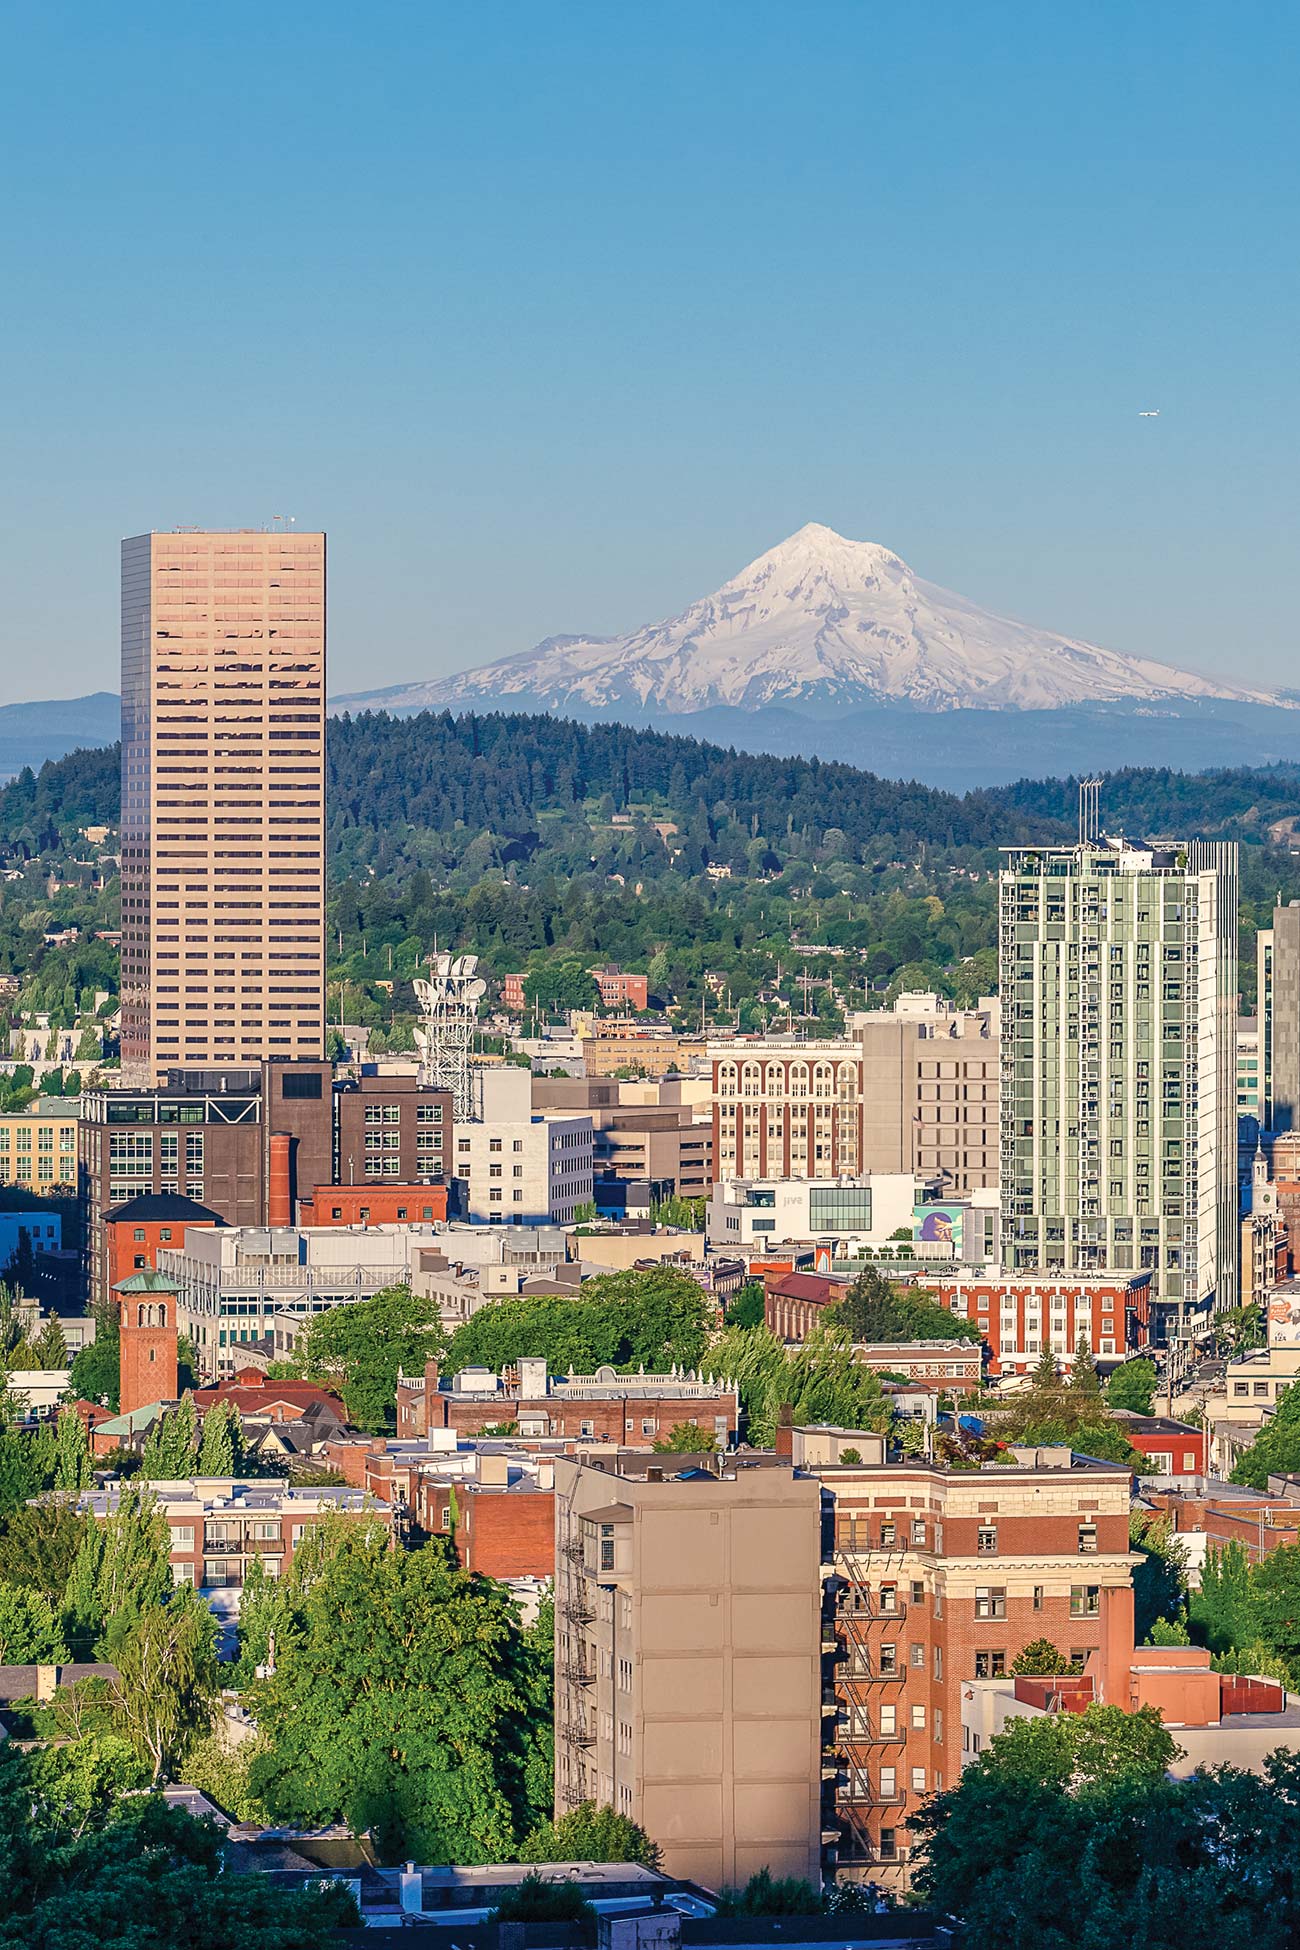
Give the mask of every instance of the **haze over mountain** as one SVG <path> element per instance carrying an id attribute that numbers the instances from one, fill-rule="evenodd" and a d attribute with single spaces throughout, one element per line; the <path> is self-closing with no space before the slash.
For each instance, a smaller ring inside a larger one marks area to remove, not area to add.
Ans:
<path id="1" fill-rule="evenodd" d="M 336 700 L 337 704 L 407 710 L 498 703 L 568 712 L 635 713 L 674 717 L 723 708 L 759 713 L 776 706 L 822 715 L 887 703 L 932 711 L 974 709 L 1047 710 L 1083 704 L 1212 700 L 1268 706 L 1278 703 L 1274 693 L 1182 671 L 998 616 L 915 575 L 897 555 L 877 544 L 852 541 L 815 522 L 757 558 L 716 592 L 695 602 L 679 615 L 614 638 L 555 636 L 524 653 L 449 678 Z"/>

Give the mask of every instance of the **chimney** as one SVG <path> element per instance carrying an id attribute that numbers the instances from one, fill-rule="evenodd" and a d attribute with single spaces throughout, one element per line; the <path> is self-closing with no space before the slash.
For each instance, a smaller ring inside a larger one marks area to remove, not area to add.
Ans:
<path id="1" fill-rule="evenodd" d="M 292 1223 L 291 1178 L 290 1174 L 291 1138 L 289 1134 L 272 1132 L 269 1137 L 269 1152 L 267 1202 L 267 1223 L 270 1228 L 288 1228 Z"/>
<path id="2" fill-rule="evenodd" d="M 790 1460 L 793 1454 L 793 1409 L 791 1404 L 782 1404 L 779 1409 L 774 1435 L 774 1451 L 777 1456 Z"/>
<path id="3" fill-rule="evenodd" d="M 647 1466 L 645 1473 L 645 1481 L 649 1483 L 662 1483 L 664 1479 L 663 1465 L 652 1464 Z"/>
<path id="4" fill-rule="evenodd" d="M 439 1384 L 440 1374 L 438 1360 L 430 1359 L 424 1364 L 424 1384 L 426 1396 L 437 1392 Z"/>
<path id="5" fill-rule="evenodd" d="M 422 1914 L 423 1904 L 423 1884 L 422 1873 L 413 1861 L 406 1861 L 399 1877 L 400 1895 L 400 1907 L 404 1913 L 417 1915 Z"/>
<path id="6" fill-rule="evenodd" d="M 59 1667 L 54 1664 L 36 1664 L 35 1698 L 38 1704 L 49 1704 L 55 1700 L 58 1688 Z"/>

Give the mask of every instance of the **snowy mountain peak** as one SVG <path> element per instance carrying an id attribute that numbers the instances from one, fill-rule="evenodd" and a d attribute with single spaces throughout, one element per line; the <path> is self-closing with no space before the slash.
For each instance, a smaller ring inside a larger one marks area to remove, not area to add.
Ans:
<path id="1" fill-rule="evenodd" d="M 512 707 L 674 717 L 725 706 L 753 713 L 777 705 L 824 715 L 895 701 L 928 710 L 1061 708 L 1079 704 L 1221 699 L 1274 705 L 1275 696 L 1104 649 L 993 614 L 918 577 L 898 555 L 882 545 L 848 539 L 821 523 L 809 523 L 677 615 L 619 637 L 552 636 L 532 650 L 444 680 L 338 701 L 342 704 L 380 703 L 391 709 L 456 707 L 491 701 Z"/>

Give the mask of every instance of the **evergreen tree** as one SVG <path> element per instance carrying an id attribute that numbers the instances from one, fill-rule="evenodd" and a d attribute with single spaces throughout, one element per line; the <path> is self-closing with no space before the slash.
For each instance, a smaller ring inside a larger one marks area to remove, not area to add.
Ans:
<path id="1" fill-rule="evenodd" d="M 1079 1396 L 1094 1398 L 1099 1402 L 1101 1393 L 1100 1382 L 1087 1332 L 1081 1329 L 1070 1371 L 1069 1385 L 1073 1393 Z"/>
<path id="2" fill-rule="evenodd" d="M 59 1415 L 57 1427 L 57 1451 L 55 1471 L 55 1488 L 63 1492 L 76 1493 L 87 1487 L 91 1479 L 91 1458 L 86 1428 L 76 1410 L 66 1409 Z"/>
<path id="3" fill-rule="evenodd" d="M 72 1569 L 64 1604 L 69 1629 L 82 1644 L 95 1642 L 101 1634 L 117 1637 L 144 1611 L 165 1603 L 174 1589 L 170 1563 L 170 1533 L 164 1513 L 147 1489 L 125 1481 L 117 1492 L 117 1503 L 104 1520 L 89 1524 Z"/>
<path id="4" fill-rule="evenodd" d="M 57 1315 L 51 1314 L 38 1336 L 34 1348 L 38 1366 L 45 1371 L 61 1370 L 68 1366 L 68 1351 L 65 1337 Z"/>
<path id="5" fill-rule="evenodd" d="M 200 1476 L 219 1478 L 234 1477 L 243 1467 L 242 1423 L 233 1402 L 226 1400 L 213 1404 L 204 1417 L 196 1471 Z"/>

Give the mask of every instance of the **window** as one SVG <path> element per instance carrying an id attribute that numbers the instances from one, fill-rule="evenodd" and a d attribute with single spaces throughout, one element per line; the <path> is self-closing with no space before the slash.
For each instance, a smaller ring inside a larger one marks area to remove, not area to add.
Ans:
<path id="1" fill-rule="evenodd" d="M 1006 1655 L 1004 1650 L 977 1650 L 975 1654 L 975 1679 L 991 1679 L 1005 1676 L 1006 1668 Z"/>
<path id="2" fill-rule="evenodd" d="M 892 1828 L 882 1828 L 880 1832 L 879 1845 L 879 1854 L 882 1861 L 897 1859 L 896 1829 Z"/>
<path id="3" fill-rule="evenodd" d="M 943 1650 L 941 1645 L 935 1644 L 933 1660 L 934 1668 L 934 1677 L 936 1681 L 943 1681 Z"/>
<path id="4" fill-rule="evenodd" d="M 897 1791 L 897 1775 L 896 1768 L 891 1765 L 884 1765 L 879 1770 L 878 1784 L 880 1800 L 889 1800 L 895 1798 Z"/>
<path id="5" fill-rule="evenodd" d="M 998 1533 L 996 1525 L 980 1524 L 977 1531 L 977 1554 L 996 1554 L 998 1549 Z"/>
<path id="6" fill-rule="evenodd" d="M 885 1676 L 890 1676 L 898 1673 L 897 1650 L 897 1645 L 887 1644 L 879 1647 L 879 1656 L 878 1671 Z"/>
<path id="7" fill-rule="evenodd" d="M 1078 1550 L 1080 1554 L 1096 1554 L 1098 1546 L 1098 1538 L 1097 1525 L 1093 1523 L 1081 1523 L 1078 1527 Z"/>
<path id="8" fill-rule="evenodd" d="M 925 1664 L 925 1646 L 920 1643 L 912 1643 L 909 1649 L 909 1662 L 911 1667 L 923 1669 Z"/>
<path id="9" fill-rule="evenodd" d="M 924 1703 L 912 1704 L 910 1711 L 910 1719 L 911 1727 L 915 1730 L 924 1730 L 926 1723 L 926 1707 Z"/>
<path id="10" fill-rule="evenodd" d="M 892 1520 L 884 1520 L 881 1525 L 881 1548 L 888 1548 L 894 1546 L 896 1538 L 896 1526 Z"/>
<path id="11" fill-rule="evenodd" d="M 881 1612 L 892 1614 L 897 1612 L 897 1587 L 891 1584 L 881 1586 L 879 1590 L 879 1604 Z"/>
<path id="12" fill-rule="evenodd" d="M 1039 1612 L 1043 1609 L 1044 1591 L 1044 1587 L 1040 1586 L 1033 1586 L 1032 1608 L 1035 1612 Z"/>
<path id="13" fill-rule="evenodd" d="M 1100 1617 L 1100 1587 L 1096 1585 L 1071 1586 L 1070 1607 L 1071 1618 L 1086 1617 Z"/>
<path id="14" fill-rule="evenodd" d="M 924 1794 L 927 1788 L 927 1775 L 925 1767 L 913 1767 L 911 1771 L 911 1785 L 913 1793 Z"/>
<path id="15" fill-rule="evenodd" d="M 614 1568 L 614 1556 L 615 1548 L 613 1523 L 602 1523 L 599 1528 L 599 1567 L 602 1572 L 612 1572 Z"/>
<path id="16" fill-rule="evenodd" d="M 1006 1615 L 1006 1593 L 1004 1587 L 977 1587 L 975 1597 L 975 1615 L 977 1619 L 1004 1619 Z"/>
<path id="17" fill-rule="evenodd" d="M 915 1607 L 923 1604 L 925 1596 L 925 1588 L 923 1582 L 918 1580 L 913 1580 L 911 1584 L 911 1602 Z"/>
<path id="18" fill-rule="evenodd" d="M 925 1546 L 926 1538 L 926 1526 L 924 1518 L 912 1519 L 911 1530 L 911 1541 L 913 1545 Z"/>
<path id="19" fill-rule="evenodd" d="M 878 1726 L 880 1734 L 892 1736 L 897 1732 L 897 1707 L 892 1703 L 880 1705 L 878 1712 Z"/>
<path id="20" fill-rule="evenodd" d="M 281 1080 L 281 1095 L 283 1099 L 320 1099 L 322 1095 L 322 1078 L 319 1072 L 302 1074 L 286 1071 Z"/>

